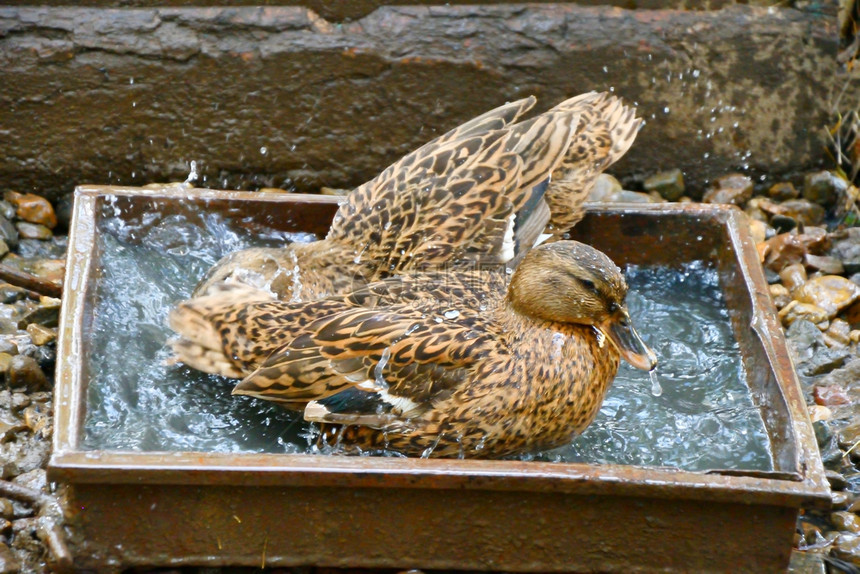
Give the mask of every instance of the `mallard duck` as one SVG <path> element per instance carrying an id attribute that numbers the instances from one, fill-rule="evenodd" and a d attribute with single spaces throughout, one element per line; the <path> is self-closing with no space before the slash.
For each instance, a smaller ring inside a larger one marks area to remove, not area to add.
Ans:
<path id="1" fill-rule="evenodd" d="M 536 103 L 533 96 L 498 107 L 441 136 L 394 163 L 375 178 L 352 191 L 337 211 L 325 240 L 283 248 L 253 248 L 226 256 L 207 273 L 193 293 L 200 296 L 226 280 L 270 289 L 281 299 L 299 301 L 343 292 L 358 285 L 399 273 L 461 263 L 481 265 L 510 263 L 532 246 L 549 219 L 548 232 L 558 238 L 582 217 L 582 204 L 597 175 L 626 151 L 634 139 L 640 123 L 632 109 L 610 94 L 590 92 L 568 100 L 528 121 L 518 121 Z"/>
<path id="2" fill-rule="evenodd" d="M 170 325 L 181 337 L 172 343 L 177 359 L 194 368 L 240 378 L 232 394 L 263 398 L 303 412 L 306 420 L 326 424 L 324 436 L 333 443 L 366 450 L 390 450 L 413 456 L 499 457 L 560 446 L 585 429 L 594 418 L 623 358 L 638 368 L 654 369 L 657 358 L 635 332 L 624 303 L 627 287 L 621 271 L 606 255 L 580 242 L 560 241 L 539 246 L 527 253 L 508 281 L 505 271 L 437 274 L 410 274 L 372 283 L 350 294 L 301 303 L 272 300 L 272 294 L 235 285 L 222 285 L 219 292 L 180 303 L 170 316 Z"/>

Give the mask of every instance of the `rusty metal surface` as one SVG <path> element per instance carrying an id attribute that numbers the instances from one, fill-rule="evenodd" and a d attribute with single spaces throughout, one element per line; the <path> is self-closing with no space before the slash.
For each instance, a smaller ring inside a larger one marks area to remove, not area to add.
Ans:
<path id="1" fill-rule="evenodd" d="M 129 217 L 157 206 L 178 210 L 194 204 L 289 230 L 324 231 L 336 207 L 335 197 L 91 187 L 79 189 L 69 252 L 57 371 L 55 449 L 49 469 L 51 479 L 71 484 L 69 505 L 79 539 L 77 557 L 80 567 L 199 564 L 260 565 L 263 554 L 268 565 L 305 565 L 566 571 L 651 571 L 671 569 L 702 571 L 775 571 L 787 565 L 797 511 L 802 505 L 829 503 L 829 492 L 800 391 L 742 213 L 732 208 L 683 204 L 592 207 L 576 233 L 620 263 L 667 263 L 703 259 L 718 262 L 737 337 L 748 355 L 745 360 L 754 399 L 762 409 L 775 456 L 773 473 L 691 472 L 664 468 L 509 461 L 432 460 L 301 455 L 84 451 L 79 447 L 86 404 L 86 373 L 79 358 L 89 352 L 83 334 L 92 308 L 89 280 L 98 273 L 97 220 L 109 194 Z"/>

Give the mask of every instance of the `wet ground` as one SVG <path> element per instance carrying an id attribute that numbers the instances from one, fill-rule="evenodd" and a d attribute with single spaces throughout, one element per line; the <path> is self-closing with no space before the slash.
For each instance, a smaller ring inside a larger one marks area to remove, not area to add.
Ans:
<path id="1" fill-rule="evenodd" d="M 605 176 L 591 198 L 597 201 L 689 201 L 688 194 L 704 195 L 704 201 L 737 204 L 747 212 L 771 286 L 771 293 L 788 337 L 831 484 L 833 502 L 831 511 L 802 516 L 798 522 L 796 563 L 806 559 L 804 571 L 825 572 L 824 559 L 832 571 L 860 565 L 860 332 L 860 233 L 856 189 L 832 172 L 811 173 L 792 182 L 754 181 L 739 173 L 718 179 L 707 190 L 685 190 L 680 172 L 664 172 L 646 180 L 627 184 L 639 191 L 627 191 L 611 177 Z M 0 279 L 8 283 L 0 283 L 0 367 L 5 381 L 0 390 L 0 457 L 2 465 L 0 488 L 0 574 L 19 571 L 48 572 L 46 541 L 54 540 L 53 552 L 63 552 L 52 536 L 55 511 L 47 498 L 44 469 L 50 452 L 52 401 L 50 381 L 53 375 L 59 288 L 63 272 L 64 235 L 70 206 L 67 198 L 53 206 L 36 195 L 7 193 L 0 203 Z M 604 409 L 619 408 L 609 400 Z"/>

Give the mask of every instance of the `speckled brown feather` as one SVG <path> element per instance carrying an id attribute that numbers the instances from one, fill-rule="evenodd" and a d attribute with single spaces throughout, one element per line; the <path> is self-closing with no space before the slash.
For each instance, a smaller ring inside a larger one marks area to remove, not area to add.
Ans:
<path id="1" fill-rule="evenodd" d="M 353 284 L 354 277 L 369 281 L 411 269 L 455 262 L 458 258 L 498 263 L 510 217 L 529 197 L 536 179 L 546 178 L 562 159 L 579 116 L 570 111 L 551 112 L 517 125 L 516 120 L 535 104 L 533 96 L 501 106 L 460 126 L 395 162 L 372 180 L 352 191 L 341 205 L 324 240 L 304 245 L 294 244 L 282 251 L 253 249 L 226 257 L 208 272 L 193 294 L 203 295 L 220 282 L 231 280 L 246 283 L 265 282 L 275 273 L 285 274 L 278 264 L 288 264 L 299 269 L 300 277 L 274 284 L 271 289 L 282 299 L 306 300 L 338 292 L 337 286 Z M 417 252 L 417 246 L 429 242 L 431 236 L 437 248 Z M 439 221 L 444 220 L 445 226 L 440 230 Z"/>
<path id="2" fill-rule="evenodd" d="M 619 353 L 592 327 L 623 302 L 627 287 L 617 267 L 597 251 L 576 242 L 560 242 L 535 249 L 524 259 L 507 288 L 504 272 L 418 274 L 396 277 L 361 288 L 352 294 L 303 303 L 255 300 L 240 287 L 226 287 L 218 294 L 181 303 L 170 317 L 182 339 L 220 348 L 236 370 L 248 375 L 233 391 L 301 408 L 306 402 L 305 418 L 323 423 L 359 421 L 363 424 L 338 430 L 332 440 L 352 448 L 390 449 L 412 455 L 490 457 L 559 446 L 591 423 L 618 367 Z M 185 331 L 189 314 L 210 325 L 208 329 Z M 361 403 L 370 396 L 379 398 L 379 410 L 367 410 Z M 328 402 L 343 396 L 336 408 Z"/>
<path id="3" fill-rule="evenodd" d="M 584 213 L 583 205 L 600 174 L 624 155 L 633 143 L 643 121 L 635 116 L 635 108 L 623 104 L 621 99 L 606 92 L 600 93 L 592 92 L 578 96 L 560 104 L 554 110 L 564 109 L 580 115 L 581 120 L 563 162 L 553 173 L 551 182 L 544 197 L 551 211 L 551 217 L 547 232 L 559 238 L 579 221 Z"/>

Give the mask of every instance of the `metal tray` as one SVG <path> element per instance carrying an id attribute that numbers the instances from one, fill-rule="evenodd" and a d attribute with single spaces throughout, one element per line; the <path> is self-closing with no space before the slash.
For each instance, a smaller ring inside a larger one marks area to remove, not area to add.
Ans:
<path id="1" fill-rule="evenodd" d="M 93 313 L 92 282 L 100 267 L 96 236 L 106 201 L 128 215 L 155 208 L 181 211 L 194 204 L 284 229 L 324 234 L 336 208 L 336 197 L 89 186 L 78 188 L 70 241 L 57 366 L 54 452 L 49 465 L 49 479 L 66 484 L 71 526 L 75 534 L 76 567 L 97 569 L 169 565 L 325 566 L 343 567 L 529 571 L 778 571 L 787 568 L 799 508 L 829 502 L 829 490 L 794 370 L 742 212 L 732 207 L 690 204 L 592 206 L 574 234 L 608 253 L 618 263 L 667 263 L 704 259 L 716 262 L 741 348 L 754 402 L 761 409 L 774 454 L 774 472 L 691 472 L 666 468 L 512 461 L 435 460 L 310 455 L 126 452 L 82 449 L 81 440 L 87 402 L 86 327 Z"/>

